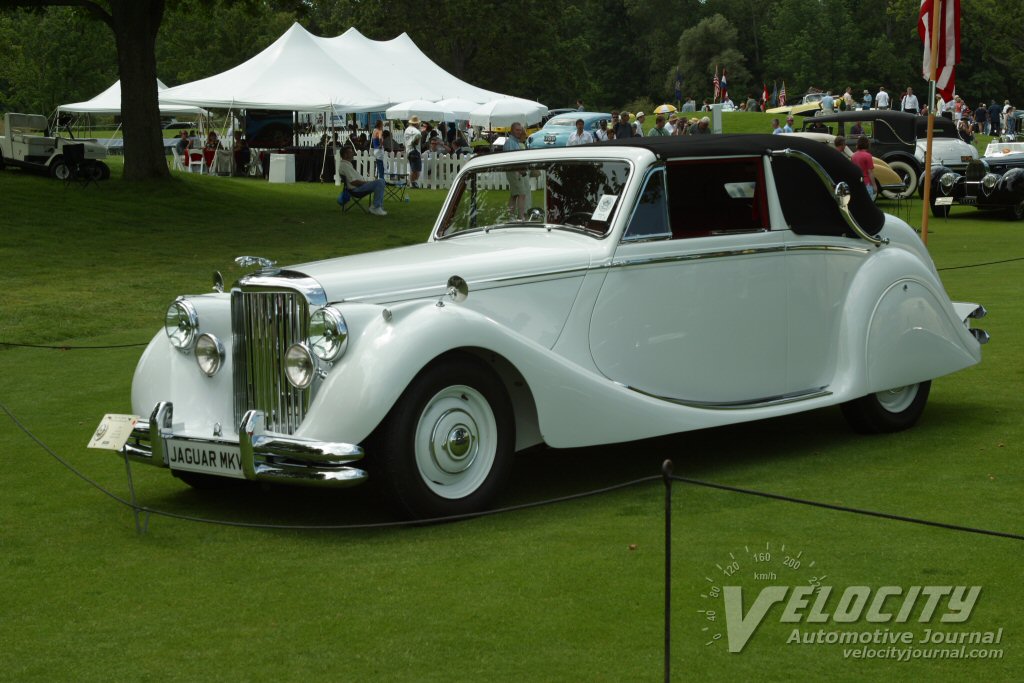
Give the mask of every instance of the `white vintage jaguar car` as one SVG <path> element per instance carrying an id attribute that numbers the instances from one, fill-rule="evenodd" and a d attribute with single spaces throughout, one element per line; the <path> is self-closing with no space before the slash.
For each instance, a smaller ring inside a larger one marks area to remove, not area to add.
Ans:
<path id="1" fill-rule="evenodd" d="M 868 199 L 856 168 L 838 153 L 816 142 L 784 136 L 751 135 L 640 139 L 577 147 L 498 154 L 474 159 L 460 173 L 425 244 L 284 267 L 251 257 L 241 261 L 262 266 L 224 291 L 177 298 L 137 366 L 132 391 L 132 408 L 142 419 L 124 452 L 132 459 L 162 467 L 197 488 L 232 478 L 341 488 L 373 478 L 411 517 L 428 518 L 479 510 L 495 500 L 517 451 L 541 443 L 560 448 L 605 444 L 772 417 L 839 404 L 859 432 L 895 431 L 914 425 L 925 407 L 931 380 L 977 363 L 986 334 L 969 323 L 985 313 L 979 304 L 951 302 L 918 235 L 901 220 L 884 214 Z M 526 189 L 525 210 L 510 201 L 509 183 Z"/>

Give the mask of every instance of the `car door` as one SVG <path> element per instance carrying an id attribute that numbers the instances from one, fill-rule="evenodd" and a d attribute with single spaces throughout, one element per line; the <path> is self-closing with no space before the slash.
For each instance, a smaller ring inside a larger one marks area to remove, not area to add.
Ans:
<path id="1" fill-rule="evenodd" d="M 785 250 L 787 231 L 770 231 L 766 198 L 764 161 L 758 157 L 672 161 L 650 171 L 596 302 L 590 329 L 590 348 L 597 367 L 606 377 L 646 393 L 693 405 L 745 405 L 780 397 L 787 389 L 787 342 Z"/>

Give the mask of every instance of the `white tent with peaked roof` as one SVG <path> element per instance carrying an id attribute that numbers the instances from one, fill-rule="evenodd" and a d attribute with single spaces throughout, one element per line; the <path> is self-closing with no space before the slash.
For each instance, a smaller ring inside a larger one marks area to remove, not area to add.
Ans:
<path id="1" fill-rule="evenodd" d="M 296 22 L 269 47 L 247 61 L 222 73 L 160 92 L 160 103 L 197 105 L 208 108 L 362 112 L 380 111 L 400 102 L 416 99 L 435 101 L 447 98 L 460 98 L 482 103 L 504 96 L 466 83 L 450 74 L 429 59 L 405 33 L 389 41 L 372 41 L 353 28 L 334 38 L 324 38 L 312 35 Z"/>
<path id="2" fill-rule="evenodd" d="M 111 86 L 101 93 L 89 100 L 81 102 L 59 105 L 58 111 L 64 112 L 120 115 L 121 109 L 121 90 L 120 79 Z M 178 105 L 160 103 L 160 111 L 162 115 L 186 114 L 195 115 L 205 113 L 203 109 L 197 106 L 176 104 Z M 158 79 L 157 85 L 159 92 L 168 89 L 166 85 Z"/>

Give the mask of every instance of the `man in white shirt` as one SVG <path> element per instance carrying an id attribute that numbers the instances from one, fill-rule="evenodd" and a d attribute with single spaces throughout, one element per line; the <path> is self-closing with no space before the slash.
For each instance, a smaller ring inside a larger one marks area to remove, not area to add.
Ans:
<path id="1" fill-rule="evenodd" d="M 594 142 L 594 138 L 590 132 L 584 130 L 584 122 L 582 118 L 575 121 L 576 130 L 570 134 L 567 144 L 567 146 L 573 146 L 585 144 L 589 144 Z"/>
<path id="2" fill-rule="evenodd" d="M 353 196 L 360 197 L 373 193 L 374 197 L 369 213 L 379 216 L 388 215 L 382 207 L 385 187 L 385 182 L 383 178 L 369 180 L 357 172 L 352 162 L 354 155 L 354 150 L 352 146 L 345 144 L 341 150 L 341 160 L 337 169 L 339 175 L 344 178 L 347 191 Z"/>
<path id="3" fill-rule="evenodd" d="M 917 97 L 913 93 L 912 87 L 908 87 L 905 94 L 901 100 L 901 110 L 905 112 L 916 114 L 920 113 L 920 106 Z"/>
<path id="4" fill-rule="evenodd" d="M 408 122 L 408 126 L 404 132 L 404 147 L 409 169 L 409 187 L 418 188 L 418 180 L 422 167 L 422 162 L 420 152 L 421 133 L 419 128 L 420 120 L 418 116 L 411 116 Z"/>
<path id="5" fill-rule="evenodd" d="M 675 134 L 675 129 L 678 122 L 678 116 L 675 112 L 669 115 L 669 119 L 665 126 L 665 130 L 667 131 L 670 136 Z"/>
<path id="6" fill-rule="evenodd" d="M 883 110 L 884 109 L 889 109 L 890 105 L 890 98 L 884 87 L 885 86 L 880 86 L 879 90 L 875 97 L 875 102 L 877 109 Z"/>

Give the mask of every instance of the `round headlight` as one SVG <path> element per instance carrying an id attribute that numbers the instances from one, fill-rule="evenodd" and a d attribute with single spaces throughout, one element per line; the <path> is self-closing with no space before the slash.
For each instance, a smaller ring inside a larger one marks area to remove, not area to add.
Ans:
<path id="1" fill-rule="evenodd" d="M 340 312 L 332 307 L 324 307 L 313 313 L 310 319 L 309 342 L 312 353 L 321 360 L 330 362 L 336 360 L 342 356 L 347 348 L 348 332 L 346 321 Z"/>
<path id="2" fill-rule="evenodd" d="M 285 374 L 289 382 L 298 389 L 306 389 L 312 382 L 316 370 L 313 358 L 308 347 L 301 342 L 290 346 L 285 353 L 284 360 Z"/>
<path id="3" fill-rule="evenodd" d="M 189 350 L 195 342 L 199 324 L 197 312 L 194 307 L 188 300 L 179 298 L 170 305 L 165 316 L 165 331 L 172 346 L 183 351 Z"/>
<path id="4" fill-rule="evenodd" d="M 956 173 L 948 172 L 942 175 L 939 180 L 940 188 L 944 194 L 948 194 L 955 183 L 956 177 Z"/>
<path id="5" fill-rule="evenodd" d="M 992 173 L 987 173 L 982 180 L 982 187 L 986 194 L 990 193 L 995 187 L 998 181 L 999 177 Z"/>
<path id="6" fill-rule="evenodd" d="M 222 365 L 225 357 L 224 348 L 220 341 L 214 336 L 208 333 L 204 333 L 199 336 L 196 343 L 194 351 L 197 363 L 201 371 L 206 375 L 211 377 L 218 372 Z"/>

